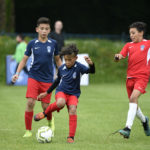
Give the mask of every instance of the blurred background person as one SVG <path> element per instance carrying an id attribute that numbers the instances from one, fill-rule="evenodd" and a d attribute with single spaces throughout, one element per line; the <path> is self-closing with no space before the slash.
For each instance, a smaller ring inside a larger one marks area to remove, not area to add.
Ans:
<path id="1" fill-rule="evenodd" d="M 24 40 L 24 36 L 22 34 L 18 34 L 16 37 L 17 44 L 16 48 L 15 53 L 12 57 L 15 61 L 16 59 L 17 64 L 14 72 L 16 73 L 16 71 L 20 62 L 22 59 L 24 55 L 25 49 L 26 51 L 27 44 Z M 26 66 L 23 68 L 23 69 L 26 74 L 28 74 L 28 70 Z"/>
<path id="2" fill-rule="evenodd" d="M 55 22 L 54 27 L 54 31 L 51 32 L 50 37 L 55 40 L 57 41 L 59 53 L 64 45 L 64 36 L 62 32 L 63 26 L 63 25 L 62 21 L 59 20 Z"/>
<path id="3" fill-rule="evenodd" d="M 58 20 L 57 20 L 54 25 L 54 31 L 51 32 L 50 37 L 51 38 L 57 41 L 58 51 L 60 52 L 62 48 L 64 45 L 64 36 L 62 32 L 63 28 L 63 24 L 62 21 Z M 55 69 L 56 67 L 54 78 L 58 77 L 57 76 L 58 68 L 57 70 L 56 62 L 55 65 Z M 62 56 L 61 59 L 62 61 Z"/>

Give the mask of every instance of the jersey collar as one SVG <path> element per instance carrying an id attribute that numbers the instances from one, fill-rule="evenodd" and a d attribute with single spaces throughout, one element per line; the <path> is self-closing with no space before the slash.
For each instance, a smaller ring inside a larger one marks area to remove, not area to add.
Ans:
<path id="1" fill-rule="evenodd" d="M 65 66 L 64 65 L 63 70 L 66 69 L 71 69 L 75 67 L 77 67 L 77 62 L 75 62 L 75 63 L 71 68 L 67 68 L 66 63 Z"/>

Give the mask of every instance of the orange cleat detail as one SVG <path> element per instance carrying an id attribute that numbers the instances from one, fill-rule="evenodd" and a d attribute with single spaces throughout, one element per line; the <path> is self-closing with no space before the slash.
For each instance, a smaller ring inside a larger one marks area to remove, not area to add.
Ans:
<path id="1" fill-rule="evenodd" d="M 34 116 L 34 120 L 36 121 L 40 121 L 40 120 L 45 118 L 46 116 L 44 112 L 41 112 L 35 115 Z"/>

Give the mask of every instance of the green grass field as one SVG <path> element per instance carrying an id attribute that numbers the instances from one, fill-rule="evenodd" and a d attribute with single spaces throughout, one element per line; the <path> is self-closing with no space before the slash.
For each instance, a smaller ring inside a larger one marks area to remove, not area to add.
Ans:
<path id="1" fill-rule="evenodd" d="M 33 121 L 33 137 L 26 139 L 22 138 L 25 130 L 24 123 L 24 113 L 26 102 L 25 97 L 26 87 L 17 87 L 0 85 L 0 150 L 61 150 L 126 150 L 150 150 L 150 137 L 146 137 L 143 131 L 140 121 L 136 118 L 133 126 L 130 139 L 123 139 L 119 134 L 108 136 L 111 133 L 119 129 L 124 127 L 128 108 L 128 101 L 124 82 L 119 84 L 109 84 L 91 85 L 87 87 L 82 87 L 82 92 L 81 96 L 79 100 L 78 111 L 78 122 L 77 131 L 74 144 L 66 144 L 66 138 L 68 135 L 68 115 L 65 107 L 60 113 L 54 113 L 55 119 L 56 131 L 52 143 L 42 144 L 38 143 L 35 136 L 37 129 L 42 126 L 47 125 L 47 121 L 43 120 L 37 123 Z M 150 92 L 149 92 L 140 98 L 140 102 L 139 102 L 144 113 L 150 117 Z M 39 102 L 37 102 L 35 108 L 35 113 L 41 111 L 41 107 Z M 148 86 L 147 91 L 150 91 L 150 86 Z"/>

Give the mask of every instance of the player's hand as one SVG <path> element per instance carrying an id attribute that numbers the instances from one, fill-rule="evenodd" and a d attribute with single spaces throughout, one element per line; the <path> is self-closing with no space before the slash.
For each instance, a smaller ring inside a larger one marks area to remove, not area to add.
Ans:
<path id="1" fill-rule="evenodd" d="M 19 76 L 19 74 L 15 74 L 12 78 L 12 82 L 15 83 L 17 80 Z"/>
<path id="2" fill-rule="evenodd" d="M 114 61 L 117 62 L 124 57 L 120 54 L 115 54 Z"/>
<path id="3" fill-rule="evenodd" d="M 89 58 L 91 57 L 85 56 L 84 55 L 85 60 L 89 65 L 93 65 L 93 63 L 91 59 Z"/>
<path id="4" fill-rule="evenodd" d="M 41 94 L 37 96 L 37 100 L 41 100 L 43 98 L 47 95 L 47 92 L 43 92 L 45 93 L 41 93 Z"/>

